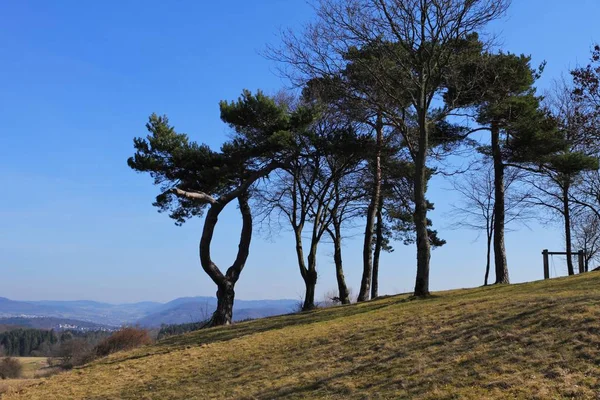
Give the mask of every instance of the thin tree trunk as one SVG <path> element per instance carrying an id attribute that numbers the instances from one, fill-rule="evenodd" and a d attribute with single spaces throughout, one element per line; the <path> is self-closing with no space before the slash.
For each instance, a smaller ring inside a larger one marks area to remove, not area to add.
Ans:
<path id="1" fill-rule="evenodd" d="M 304 259 L 304 254 L 303 249 L 301 228 L 295 228 L 295 234 L 296 248 L 297 260 L 301 275 L 305 284 L 305 296 L 302 307 L 302 310 L 310 309 L 314 307 L 314 285 L 311 286 L 309 275 L 309 270 L 306 266 Z"/>
<path id="2" fill-rule="evenodd" d="M 572 249 L 571 226 L 571 222 L 569 202 L 569 197 L 568 199 L 570 185 L 566 181 L 563 186 L 563 215 L 564 219 L 565 239 L 565 244 L 567 256 L 567 266 L 569 277 L 575 274 L 572 257 Z"/>
<path id="3" fill-rule="evenodd" d="M 504 171 L 505 167 L 503 163 L 500 142 L 500 130 L 497 122 L 492 122 L 491 127 L 491 139 L 494 168 L 494 216 L 495 218 L 493 239 L 494 243 L 494 254 L 496 278 L 495 284 L 506 284 L 510 283 L 505 249 L 505 198 Z"/>
<path id="4" fill-rule="evenodd" d="M 335 223 L 334 226 L 335 231 L 328 230 L 334 244 L 334 260 L 336 271 L 336 275 L 338 287 L 338 293 L 339 301 L 343 304 L 350 304 L 349 292 L 346 284 L 345 277 L 343 269 L 343 262 L 341 244 L 341 229 L 338 223 Z"/>
<path id="5" fill-rule="evenodd" d="M 373 237 L 375 222 L 381 189 L 381 158 L 383 142 L 383 123 L 382 116 L 378 114 L 376 124 L 376 151 L 374 163 L 374 173 L 373 190 L 367 212 L 367 217 L 363 248 L 363 272 L 359 294 L 357 300 L 359 302 L 369 300 L 372 273 Z"/>
<path id="6" fill-rule="evenodd" d="M 371 294 L 371 298 L 373 299 L 378 297 L 378 285 L 379 269 L 380 257 L 383 241 L 383 228 L 382 226 L 383 222 L 382 213 L 383 201 L 383 197 L 380 195 L 380 199 L 377 212 L 376 239 L 373 260 L 373 264 Z"/>
<path id="7" fill-rule="evenodd" d="M 493 234 L 490 232 L 488 232 L 487 241 L 487 250 L 486 265 L 486 269 L 484 281 L 484 286 L 487 286 L 489 281 L 489 277 L 491 261 L 491 249 Z"/>
<path id="8" fill-rule="evenodd" d="M 420 297 L 429 295 L 430 254 L 431 249 L 427 226 L 427 203 L 425 194 L 427 185 L 427 176 L 426 161 L 429 142 L 428 138 L 429 130 L 426 115 L 425 97 L 423 93 L 418 113 L 419 123 L 419 133 L 417 153 L 415 159 L 414 196 L 415 206 L 414 219 L 416 234 L 417 256 L 417 270 L 414 295 Z"/>

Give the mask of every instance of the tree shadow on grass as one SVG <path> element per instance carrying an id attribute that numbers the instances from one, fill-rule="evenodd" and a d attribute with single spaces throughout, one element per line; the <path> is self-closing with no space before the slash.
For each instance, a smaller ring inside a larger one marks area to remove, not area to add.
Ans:
<path id="1" fill-rule="evenodd" d="M 425 395 L 431 390 L 432 382 L 444 382 L 458 389 L 466 383 L 455 379 L 460 379 L 460 374 L 450 377 L 446 367 L 452 364 L 448 358 L 463 354 L 470 356 L 454 368 L 472 372 L 481 367 L 490 366 L 499 356 L 498 351 L 503 350 L 503 357 L 512 357 L 506 350 L 513 347 L 517 348 L 522 346 L 522 341 L 529 338 L 499 336 L 494 332 L 518 330 L 533 333 L 541 315 L 545 318 L 550 317 L 560 312 L 560 304 L 541 304 L 534 308 L 495 320 L 491 323 L 484 323 L 481 318 L 467 318 L 462 325 L 450 334 L 438 333 L 422 337 L 408 346 L 385 357 L 351 367 L 340 372 L 315 380 L 266 389 L 252 398 L 261 399 L 286 398 L 314 398 L 318 397 L 337 398 L 378 398 L 374 394 L 381 392 L 387 394 L 382 398 L 389 398 L 408 399 Z M 419 384 L 415 382 L 409 383 L 405 376 L 388 377 L 396 375 L 401 365 L 407 366 L 415 355 L 428 353 L 429 360 L 437 360 L 427 367 L 431 369 L 418 379 Z M 515 382 L 488 382 L 475 379 L 468 385 L 476 385 L 476 390 L 493 391 L 496 383 L 510 389 Z M 370 376 L 368 382 L 361 381 L 361 386 L 351 390 L 341 382 L 353 376 L 359 377 Z M 490 348 L 475 356 L 471 355 L 472 347 L 480 341 L 488 344 Z M 476 342 L 468 339 L 476 335 L 480 335 Z M 448 351 L 448 346 L 453 347 L 452 351 Z M 488 332 L 483 337 L 480 332 Z"/>

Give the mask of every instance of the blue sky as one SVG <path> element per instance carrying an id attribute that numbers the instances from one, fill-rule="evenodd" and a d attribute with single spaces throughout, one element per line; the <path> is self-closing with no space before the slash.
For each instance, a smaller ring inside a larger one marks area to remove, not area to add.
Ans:
<path id="1" fill-rule="evenodd" d="M 218 101 L 236 98 L 243 88 L 273 93 L 286 84 L 275 74 L 275 65 L 258 54 L 269 43 L 276 43 L 279 28 L 296 27 L 311 18 L 312 10 L 303 0 L 273 0 L 213 2 L 187 1 L 104 1 L 0 1 L 0 170 L 0 296 L 16 299 L 88 299 L 112 302 L 151 300 L 166 301 L 179 296 L 213 295 L 216 288 L 200 268 L 197 251 L 202 220 L 192 221 L 178 228 L 164 215 L 159 215 L 151 205 L 156 192 L 149 177 L 135 174 L 125 163 L 133 151 L 132 137 L 146 135 L 144 125 L 150 112 L 166 113 L 176 128 L 197 140 L 217 147 L 228 135 L 228 130 L 219 120 Z M 527 0 L 514 2 L 506 18 L 492 25 L 507 51 L 532 54 L 535 63 L 549 62 L 539 86 L 542 91 L 570 68 L 587 61 L 592 43 L 600 40 L 597 18 L 600 13 L 600 1 Z M 480 285 L 482 280 L 486 244 L 472 232 L 445 229 L 448 206 L 455 199 L 441 179 L 432 184 L 430 195 L 437 208 L 431 217 L 449 244 L 433 253 L 431 283 L 434 290 Z M 255 235 L 250 258 L 236 288 L 238 298 L 301 298 L 304 288 L 295 261 L 293 239 L 284 233 L 270 239 L 263 235 Z M 531 228 L 509 233 L 506 241 L 512 281 L 519 282 L 542 278 L 540 250 L 562 248 L 560 230 L 553 226 L 532 224 Z M 381 293 L 408 292 L 414 285 L 415 248 L 397 245 L 394 253 L 382 257 Z M 238 211 L 232 206 L 219 224 L 214 244 L 214 260 L 225 269 L 231 261 L 239 231 Z M 360 280 L 360 240 L 348 240 L 344 249 L 347 281 L 356 293 Z M 319 294 L 336 288 L 330 245 L 323 243 L 319 261 Z"/>

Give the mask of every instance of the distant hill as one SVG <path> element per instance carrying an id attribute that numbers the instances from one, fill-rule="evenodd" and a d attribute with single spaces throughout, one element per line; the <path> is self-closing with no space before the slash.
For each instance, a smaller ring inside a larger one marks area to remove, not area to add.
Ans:
<path id="1" fill-rule="evenodd" d="M 101 325 L 118 326 L 132 322 L 152 312 L 163 304 L 152 302 L 146 302 L 116 305 L 91 301 L 16 301 L 5 298 L 0 298 L 0 318 L 13 317 L 49 317 L 93 322 Z"/>
<path id="2" fill-rule="evenodd" d="M 0 331 L 22 328 L 30 328 L 48 330 L 77 330 L 81 331 L 94 330 L 113 330 L 117 327 L 103 325 L 90 322 L 50 317 L 35 317 L 31 318 L 23 317 L 9 317 L 7 318 L 0 318 Z"/>
<path id="3" fill-rule="evenodd" d="M 208 297 L 193 297 L 191 298 L 180 298 L 166 304 L 155 313 L 150 314 L 138 320 L 136 323 L 145 327 L 157 327 L 163 324 L 182 324 L 201 321 L 209 318 L 212 314 L 216 307 L 216 299 Z M 235 300 L 233 317 L 235 321 L 260 318 L 277 315 L 287 314 L 294 311 L 298 301 L 292 300 Z"/>
<path id="4" fill-rule="evenodd" d="M 157 327 L 163 324 L 179 324 L 200 321 L 211 315 L 216 307 L 216 297 L 180 297 L 167 303 L 149 302 L 142 302 L 127 304 L 112 304 L 85 300 L 77 301 L 16 301 L 0 297 L 0 318 L 24 318 L 23 323 L 35 323 L 30 321 L 41 317 L 75 321 L 95 324 L 105 327 L 116 327 L 124 325 L 138 324 L 147 327 Z M 234 320 L 242 320 L 290 313 L 296 306 L 297 300 L 236 300 L 234 311 Z"/>

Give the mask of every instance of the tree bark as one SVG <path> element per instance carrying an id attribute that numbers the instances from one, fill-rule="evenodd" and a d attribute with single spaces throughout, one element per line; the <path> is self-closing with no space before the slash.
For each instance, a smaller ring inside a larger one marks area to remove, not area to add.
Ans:
<path id="1" fill-rule="evenodd" d="M 313 240 L 311 242 L 311 247 L 308 256 L 308 268 L 304 272 L 303 277 L 305 284 L 306 291 L 305 292 L 305 298 L 303 304 L 302 311 L 307 311 L 311 310 L 315 308 L 315 289 L 317 281 L 318 274 L 316 268 L 316 259 L 318 242 L 313 236 Z"/>
<path id="2" fill-rule="evenodd" d="M 575 272 L 572 257 L 572 247 L 571 222 L 569 202 L 569 193 L 570 185 L 566 177 L 563 187 L 563 214 L 564 220 L 565 240 L 565 244 L 567 256 L 567 263 L 568 275 L 571 276 L 575 274 Z"/>
<path id="3" fill-rule="evenodd" d="M 381 195 L 380 198 L 377 213 L 376 238 L 373 259 L 372 283 L 371 290 L 371 298 L 373 299 L 378 297 L 378 285 L 379 269 L 380 257 L 383 241 L 383 226 L 382 228 L 383 221 L 382 212 L 383 202 L 383 198 Z"/>
<path id="4" fill-rule="evenodd" d="M 427 225 L 427 205 L 426 196 L 427 176 L 426 161 L 429 143 L 429 129 L 426 114 L 425 96 L 422 92 L 418 113 L 419 127 L 418 148 L 416 153 L 415 162 L 414 193 L 415 199 L 415 206 L 414 219 L 416 234 L 417 256 L 417 272 L 414 292 L 414 296 L 421 297 L 429 295 L 430 254 L 431 249 Z"/>
<path id="5" fill-rule="evenodd" d="M 339 301 L 343 304 L 350 304 L 349 292 L 347 286 L 343 269 L 343 262 L 341 244 L 342 237 L 341 234 L 341 228 L 338 223 L 334 223 L 334 231 L 328 230 L 334 244 L 334 260 L 336 271 L 336 275 L 338 287 L 338 293 Z"/>
<path id="6" fill-rule="evenodd" d="M 504 173 L 505 168 L 502 157 L 500 141 L 500 130 L 497 122 L 492 122 L 491 127 L 491 138 L 492 152 L 494 167 L 494 218 L 495 218 L 493 239 L 494 243 L 494 255 L 496 278 L 495 284 L 506 284 L 510 283 L 505 249 L 505 196 Z"/>
<path id="7" fill-rule="evenodd" d="M 305 296 L 303 304 L 302 311 L 307 311 L 311 310 L 315 308 L 315 292 L 317 280 L 317 274 L 316 269 L 309 269 L 304 280 L 305 284 Z"/>
<path id="8" fill-rule="evenodd" d="M 217 309 L 213 314 L 210 323 L 211 326 L 215 326 L 230 325 L 233 318 L 233 307 L 235 294 L 234 289 L 234 284 L 233 284 L 227 280 L 223 282 L 223 284 L 218 286 L 217 294 Z"/>
<path id="9" fill-rule="evenodd" d="M 381 165 L 381 158 L 383 142 L 383 121 L 380 113 L 377 117 L 375 131 L 376 129 L 376 152 L 373 167 L 373 190 L 367 212 L 367 218 L 365 230 L 363 249 L 363 272 L 359 294 L 357 300 L 359 302 L 369 300 L 373 263 L 372 265 L 373 245 L 373 237 L 375 221 L 379 202 L 379 198 L 381 194 L 381 180 L 382 176 Z"/>

